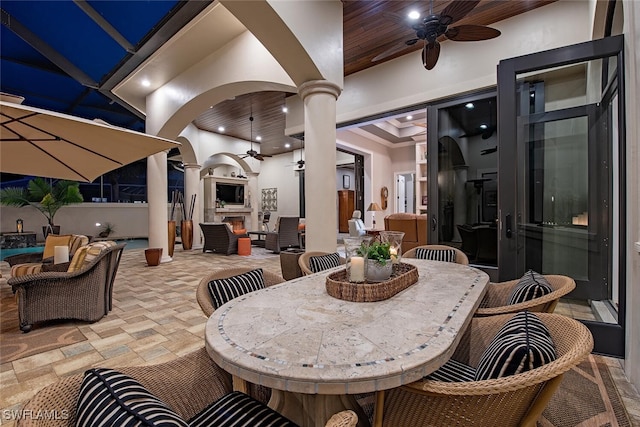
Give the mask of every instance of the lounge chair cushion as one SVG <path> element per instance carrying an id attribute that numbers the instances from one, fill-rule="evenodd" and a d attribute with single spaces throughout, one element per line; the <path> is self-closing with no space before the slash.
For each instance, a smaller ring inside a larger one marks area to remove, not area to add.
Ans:
<path id="1" fill-rule="evenodd" d="M 313 256 L 309 258 L 309 268 L 313 273 L 317 273 L 331 268 L 337 267 L 341 265 L 340 255 L 336 252 L 331 254 L 323 255 Z"/>
<path id="2" fill-rule="evenodd" d="M 508 305 L 520 303 L 544 296 L 554 291 L 553 290 L 546 278 L 540 274 L 532 270 L 530 270 L 524 274 L 512 291 L 508 300 Z"/>
<path id="3" fill-rule="evenodd" d="M 415 255 L 417 259 L 422 259 L 449 262 L 456 263 L 456 255 L 455 250 L 451 249 L 434 249 L 420 248 L 416 248 L 416 252 Z"/>
<path id="4" fill-rule="evenodd" d="M 103 250 L 118 245 L 113 241 L 100 241 L 98 242 L 94 242 L 82 247 L 78 248 L 70 262 L 67 272 L 75 272 L 90 264 L 94 259 L 98 257 Z"/>
<path id="5" fill-rule="evenodd" d="M 66 246 L 68 247 L 72 237 L 72 235 L 56 235 L 50 234 L 46 236 L 45 244 L 43 254 L 43 260 L 54 256 L 56 246 Z"/>
<path id="6" fill-rule="evenodd" d="M 493 379 L 521 373 L 539 367 L 556 359 L 556 351 L 548 329 L 534 314 L 525 311 L 515 315 L 501 328 L 485 350 L 480 358 L 476 372 L 475 380 L 482 380 Z"/>
<path id="7" fill-rule="evenodd" d="M 224 396 L 205 409 L 189 421 L 190 427 L 207 427 L 211 426 L 222 427 L 244 426 L 259 427 L 292 427 L 296 425 L 272 409 L 249 396 L 239 392 L 233 392 Z"/>
<path id="8" fill-rule="evenodd" d="M 452 359 L 451 359 L 437 370 L 426 377 L 426 379 L 431 380 L 447 382 L 459 382 L 474 381 L 477 370 L 470 366 Z"/>
<path id="9" fill-rule="evenodd" d="M 180 426 L 189 426 L 186 422 L 161 401 L 144 388 L 140 383 L 130 377 L 112 369 L 100 368 L 86 370 L 78 398 L 76 427 L 120 426 L 129 425 Z"/>
<path id="10" fill-rule="evenodd" d="M 227 278 L 211 280 L 208 284 L 209 292 L 211 296 L 214 309 L 217 309 L 228 301 L 248 293 L 265 288 L 263 270 L 260 268 L 238 275 Z"/>

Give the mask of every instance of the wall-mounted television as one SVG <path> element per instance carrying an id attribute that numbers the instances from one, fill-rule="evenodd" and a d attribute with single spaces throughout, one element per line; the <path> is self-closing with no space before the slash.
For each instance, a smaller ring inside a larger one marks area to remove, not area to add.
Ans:
<path id="1" fill-rule="evenodd" d="M 216 199 L 224 202 L 228 204 L 244 204 L 244 184 L 238 184 L 216 183 Z"/>

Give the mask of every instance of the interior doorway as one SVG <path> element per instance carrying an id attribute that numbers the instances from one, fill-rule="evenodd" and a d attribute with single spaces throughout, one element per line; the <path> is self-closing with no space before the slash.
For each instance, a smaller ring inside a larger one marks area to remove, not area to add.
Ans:
<path id="1" fill-rule="evenodd" d="M 415 212 L 415 172 L 400 172 L 394 174 L 395 178 L 395 211 L 397 213 L 411 213 Z"/>

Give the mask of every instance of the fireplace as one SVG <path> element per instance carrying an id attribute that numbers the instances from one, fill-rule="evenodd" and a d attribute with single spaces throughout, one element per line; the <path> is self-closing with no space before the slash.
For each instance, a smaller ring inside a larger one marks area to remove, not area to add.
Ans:
<path id="1" fill-rule="evenodd" d="M 231 226 L 233 231 L 244 229 L 245 229 L 245 220 L 244 216 L 230 216 L 222 218 L 222 222 L 224 222 L 229 223 Z"/>

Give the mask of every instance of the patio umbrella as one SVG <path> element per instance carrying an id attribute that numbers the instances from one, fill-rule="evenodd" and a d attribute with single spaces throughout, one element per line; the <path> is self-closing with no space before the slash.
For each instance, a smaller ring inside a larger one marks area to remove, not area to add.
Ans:
<path id="1" fill-rule="evenodd" d="M 90 182 L 105 173 L 153 154 L 179 146 L 177 142 L 97 122 L 45 110 L 0 101 L 0 172 L 55 178 L 86 182 Z"/>

